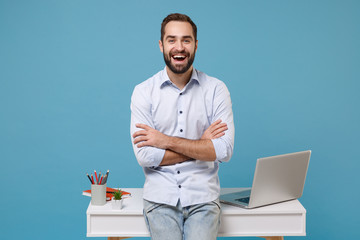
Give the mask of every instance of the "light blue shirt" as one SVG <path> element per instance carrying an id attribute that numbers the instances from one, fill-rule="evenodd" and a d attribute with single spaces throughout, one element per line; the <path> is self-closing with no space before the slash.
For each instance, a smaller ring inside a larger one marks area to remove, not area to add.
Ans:
<path id="1" fill-rule="evenodd" d="M 186 206 L 213 201 L 219 197 L 220 187 L 218 175 L 219 163 L 229 161 L 233 153 L 234 139 L 234 129 L 232 105 L 229 91 L 223 82 L 194 69 L 190 81 L 181 91 L 170 80 L 165 69 L 135 87 L 131 100 L 131 135 L 140 129 L 135 127 L 135 123 L 143 123 L 167 135 L 196 140 L 200 139 L 206 129 L 215 121 L 220 119 L 227 124 L 228 129 L 222 137 L 212 140 L 216 154 L 216 160 L 212 162 L 193 160 L 169 166 L 159 166 L 165 154 L 165 150 L 149 146 L 140 148 L 133 144 L 134 152 L 138 162 L 143 168 L 145 175 L 144 193 L 143 198 L 150 201 L 176 206 L 179 199 L 182 206 Z"/>

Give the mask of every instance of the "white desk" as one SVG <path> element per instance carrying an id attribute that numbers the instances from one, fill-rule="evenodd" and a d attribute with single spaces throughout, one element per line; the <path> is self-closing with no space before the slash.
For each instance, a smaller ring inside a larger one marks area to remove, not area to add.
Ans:
<path id="1" fill-rule="evenodd" d="M 221 223 L 218 236 L 254 236 L 263 237 L 267 239 L 283 239 L 283 236 L 306 236 L 306 210 L 297 199 L 286 202 L 249 210 L 231 206 L 226 204 L 222 204 L 222 210 Z M 103 206 L 94 206 L 90 203 L 87 210 L 87 237 L 107 237 L 112 240 L 133 237 L 148 237 L 149 235 L 143 216 L 142 188 L 124 188 L 123 190 L 131 193 L 132 197 L 123 200 L 123 208 L 120 210 L 113 210 L 109 201 Z M 239 190 L 239 188 L 226 188 L 221 190 L 223 194 Z"/>

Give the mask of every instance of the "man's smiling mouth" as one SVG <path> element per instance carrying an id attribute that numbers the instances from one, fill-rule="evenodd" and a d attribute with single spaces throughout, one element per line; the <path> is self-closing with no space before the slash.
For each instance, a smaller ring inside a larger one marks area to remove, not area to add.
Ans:
<path id="1" fill-rule="evenodd" d="M 186 58 L 186 56 L 184 55 L 173 55 L 172 58 L 176 61 L 184 61 Z"/>

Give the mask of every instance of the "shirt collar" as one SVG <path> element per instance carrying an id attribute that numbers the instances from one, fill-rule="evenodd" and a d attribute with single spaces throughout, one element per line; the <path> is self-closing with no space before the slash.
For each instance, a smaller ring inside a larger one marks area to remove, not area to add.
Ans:
<path id="1" fill-rule="evenodd" d="M 161 88 L 167 85 L 171 85 L 172 83 L 167 73 L 166 66 L 162 72 L 160 84 L 160 88 Z M 194 68 L 193 67 L 192 75 L 190 79 L 188 84 L 187 85 L 193 81 L 195 81 L 199 83 L 200 85 L 200 82 L 198 76 L 198 71 Z"/>

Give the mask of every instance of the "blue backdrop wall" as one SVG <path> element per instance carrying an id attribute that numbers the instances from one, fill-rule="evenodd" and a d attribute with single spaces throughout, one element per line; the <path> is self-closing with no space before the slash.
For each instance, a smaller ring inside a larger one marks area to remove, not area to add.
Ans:
<path id="1" fill-rule="evenodd" d="M 85 172 L 110 169 L 111 173 L 108 184 L 115 187 L 142 187 L 145 178 L 132 152 L 129 130 L 130 114 L 130 96 L 135 85 L 143 81 L 164 67 L 163 59 L 158 47 L 161 20 L 169 13 L 180 12 L 190 15 L 198 26 L 199 47 L 194 64 L 196 68 L 224 81 L 231 92 L 236 129 L 235 150 L 232 161 L 221 165 L 220 176 L 222 187 L 243 187 L 251 185 L 256 158 L 309 149 L 313 150 L 302 203 L 307 210 L 307 239 L 354 239 L 358 237 L 359 161 L 359 110 L 360 46 L 360 2 L 347 0 L 331 1 L 157 1 L 33 0 L 0 0 L 0 152 L 2 189 L 0 199 L 1 213 L 0 226 L 2 239 L 75 239 L 86 239 L 86 209 L 90 199 L 81 195 L 81 191 L 90 187 Z"/>

